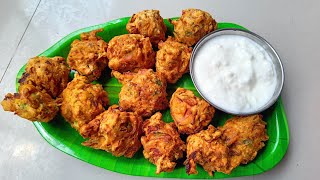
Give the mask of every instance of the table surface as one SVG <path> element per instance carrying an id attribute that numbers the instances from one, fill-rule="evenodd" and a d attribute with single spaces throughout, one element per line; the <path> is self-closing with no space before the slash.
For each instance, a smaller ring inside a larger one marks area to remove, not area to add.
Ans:
<path id="1" fill-rule="evenodd" d="M 199 8 L 209 12 L 220 22 L 232 22 L 240 24 L 267 39 L 278 52 L 284 65 L 286 77 L 282 96 L 287 114 L 291 136 L 289 148 L 285 157 L 274 169 L 263 174 L 239 179 L 316 179 L 319 171 L 320 133 L 320 121 L 316 118 L 320 105 L 320 75 L 319 71 L 320 63 L 319 33 L 320 1 L 315 0 L 309 1 L 287 0 L 271 2 L 267 0 L 259 1 L 252 0 L 236 1 L 213 0 L 203 1 L 179 1 L 169 0 L 156 1 L 142 0 L 138 1 L 98 0 L 87 1 L 83 0 L 57 0 L 53 1 L 47 0 L 8 0 L 1 3 L 0 10 L 0 55 L 1 59 L 0 68 L 0 95 L 1 100 L 6 93 L 15 91 L 15 78 L 20 67 L 26 63 L 29 58 L 38 55 L 66 35 L 78 29 L 112 20 L 118 18 L 127 16 L 144 9 L 159 9 L 163 18 L 180 16 L 181 10 L 190 7 Z M 91 165 L 71 157 L 52 147 L 39 135 L 33 124 L 16 116 L 11 113 L 5 112 L 0 107 L 0 137 L 2 141 L 0 145 L 0 179 L 4 180 L 21 179 L 98 179 L 138 179 L 142 177 L 132 177 L 111 172 Z"/>

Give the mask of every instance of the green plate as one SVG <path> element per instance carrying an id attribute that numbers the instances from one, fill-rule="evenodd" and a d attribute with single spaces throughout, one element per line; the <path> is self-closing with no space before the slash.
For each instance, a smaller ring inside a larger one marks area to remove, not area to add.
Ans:
<path id="1" fill-rule="evenodd" d="M 144 159 L 141 148 L 132 159 L 121 157 L 114 157 L 109 153 L 101 150 L 97 150 L 82 146 L 81 144 L 84 140 L 59 114 L 54 120 L 49 123 L 45 123 L 33 122 L 41 136 L 50 144 L 61 151 L 81 160 L 96 166 L 112 171 L 124 174 L 139 176 L 174 178 L 222 178 L 255 175 L 262 173 L 271 169 L 281 161 L 287 150 L 289 142 L 289 130 L 283 105 L 280 98 L 273 106 L 266 111 L 262 113 L 265 121 L 267 122 L 267 131 L 270 139 L 266 142 L 266 146 L 261 150 L 253 161 L 246 165 L 242 165 L 238 167 L 229 175 L 217 172 L 211 177 L 204 171 L 202 167 L 198 166 L 199 174 L 188 176 L 185 172 L 185 168 L 183 165 L 183 160 L 179 161 L 177 166 L 173 172 L 167 173 L 155 174 L 156 169 L 155 166 L 145 159 Z M 98 34 L 107 42 L 115 36 L 128 33 L 125 28 L 129 18 L 122 18 L 102 24 L 82 29 L 74 32 L 65 37 L 40 55 L 49 57 L 58 56 L 67 57 L 72 41 L 79 38 L 80 33 L 89 31 L 100 28 L 105 30 Z M 102 78 L 95 82 L 102 84 L 105 90 L 108 92 L 111 104 L 118 104 L 118 93 L 120 92 L 121 86 L 115 78 L 110 78 L 110 71 L 106 70 Z M 169 95 L 178 87 L 182 87 L 194 91 L 199 96 L 190 78 L 190 74 L 185 74 L 175 85 L 169 85 L 167 90 Z M 218 111 L 213 119 L 212 124 L 217 127 L 224 124 L 225 120 L 232 116 Z M 218 28 L 236 28 L 245 29 L 242 27 L 232 23 L 219 23 Z M 163 112 L 165 121 L 169 122 L 173 121 L 168 110 Z M 166 19 L 165 23 L 168 28 L 168 35 L 172 35 L 173 27 Z M 24 67 L 22 67 L 17 76 L 17 81 L 24 71 Z M 16 87 L 20 86 L 16 80 Z"/>

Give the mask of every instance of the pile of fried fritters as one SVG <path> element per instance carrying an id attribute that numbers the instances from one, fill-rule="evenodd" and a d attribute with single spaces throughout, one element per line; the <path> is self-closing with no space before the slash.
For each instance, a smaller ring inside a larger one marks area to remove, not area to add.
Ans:
<path id="1" fill-rule="evenodd" d="M 101 149 L 111 153 L 115 156 L 124 156 L 130 159 L 143 146 L 143 156 L 157 167 L 156 174 L 173 171 L 178 160 L 186 156 L 184 163 L 188 174 L 197 174 L 196 164 L 200 164 L 211 176 L 216 171 L 228 174 L 236 167 L 242 164 L 246 164 L 255 158 L 257 153 L 268 139 L 266 131 L 266 124 L 262 119 L 262 115 L 255 115 L 231 118 L 221 127 L 216 128 L 210 124 L 216 110 L 204 100 L 196 96 L 189 90 L 178 88 L 168 100 L 166 91 L 167 83 L 176 83 L 189 69 L 189 62 L 193 46 L 205 35 L 217 29 L 217 24 L 210 14 L 198 9 L 187 9 L 182 11 L 182 15 L 179 19 L 170 21 L 174 26 L 174 37 L 166 37 L 166 27 L 158 10 L 145 10 L 133 15 L 130 19 L 126 27 L 129 33 L 115 37 L 107 43 L 97 35 L 102 29 L 80 34 L 80 39 L 72 42 L 70 51 L 66 61 L 61 57 L 34 57 L 29 60 L 24 73 L 19 81 L 20 85 L 18 93 L 7 94 L 1 104 L 6 111 L 11 111 L 20 116 L 31 121 L 50 122 L 59 111 L 66 121 L 86 139 L 83 145 L 97 149 Z M 118 105 L 110 105 L 106 111 L 105 107 L 109 104 L 108 94 L 100 84 L 91 84 L 98 79 L 107 67 L 112 70 L 111 74 L 122 84 Z M 174 123 L 164 123 L 161 112 L 169 107 Z M 70 69 L 76 71 L 75 77 L 69 82 Z M 181 133 L 188 136 L 185 143 L 181 138 Z"/>

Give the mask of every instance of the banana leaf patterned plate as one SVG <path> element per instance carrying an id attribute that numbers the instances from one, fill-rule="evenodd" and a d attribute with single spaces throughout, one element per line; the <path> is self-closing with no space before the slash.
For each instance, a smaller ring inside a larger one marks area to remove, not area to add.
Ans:
<path id="1" fill-rule="evenodd" d="M 246 165 L 241 165 L 232 171 L 230 175 L 217 172 L 211 177 L 205 172 L 201 166 L 198 166 L 198 174 L 188 176 L 185 172 L 185 168 L 183 165 L 183 160 L 179 161 L 174 171 L 169 173 L 154 174 L 157 168 L 142 156 L 142 147 L 133 158 L 115 157 L 106 151 L 92 149 L 81 145 L 85 140 L 59 115 L 49 123 L 33 122 L 41 136 L 50 144 L 61 151 L 81 160 L 96 166 L 112 171 L 124 174 L 138 176 L 173 178 L 225 178 L 231 177 L 248 176 L 262 173 L 271 169 L 279 163 L 284 156 L 287 150 L 289 142 L 289 131 L 286 116 L 281 98 L 270 108 L 262 113 L 265 121 L 267 122 L 267 131 L 269 138 L 264 148 L 260 150 L 256 158 L 251 162 Z M 105 30 L 97 34 L 107 42 L 115 36 L 128 33 L 125 28 L 129 18 L 125 17 L 98 25 L 81 29 L 70 34 L 59 41 L 54 45 L 39 55 L 49 57 L 58 56 L 67 57 L 72 41 L 79 38 L 80 33 L 89 31 L 100 28 Z M 100 79 L 94 82 L 102 84 L 104 88 L 108 93 L 111 104 L 118 104 L 118 94 L 121 88 L 121 84 L 114 78 L 110 78 L 110 70 L 106 70 Z M 192 82 L 189 74 L 185 74 L 175 85 L 168 85 L 167 90 L 169 97 L 174 92 L 177 87 L 182 87 L 193 91 L 199 96 Z M 212 121 L 212 124 L 217 127 L 224 124 L 225 120 L 232 116 L 218 111 Z M 218 23 L 218 29 L 227 28 L 233 28 L 246 29 L 238 25 L 231 23 Z M 173 121 L 168 110 L 162 112 L 164 120 L 167 122 Z M 168 29 L 166 35 L 172 35 L 173 27 L 166 18 L 165 23 Z M 20 69 L 17 76 L 16 87 L 19 86 L 18 80 L 24 71 L 25 66 Z M 70 77 L 73 77 L 71 72 Z"/>

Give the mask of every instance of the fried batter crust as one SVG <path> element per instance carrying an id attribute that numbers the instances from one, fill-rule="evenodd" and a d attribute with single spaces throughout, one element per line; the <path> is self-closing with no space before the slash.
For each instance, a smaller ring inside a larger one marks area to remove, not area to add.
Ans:
<path id="1" fill-rule="evenodd" d="M 230 174 L 232 170 L 241 164 L 246 164 L 251 161 L 256 157 L 258 151 L 264 147 L 264 142 L 268 140 L 265 126 L 266 124 L 262 119 L 262 115 L 250 115 L 252 116 L 234 117 L 228 120 L 223 127 L 219 127 L 217 131 L 213 126 L 209 125 L 208 130 L 203 130 L 196 134 L 190 135 L 187 139 L 187 159 L 185 162 L 187 174 L 197 174 L 196 167 L 196 163 L 202 165 L 207 172 L 212 176 L 212 172 L 217 171 Z"/>
<path id="2" fill-rule="evenodd" d="M 52 97 L 47 93 L 43 91 L 39 91 L 36 87 L 30 84 L 24 84 L 19 87 L 19 92 L 14 94 L 8 93 L 5 97 L 1 104 L 4 110 L 13 112 L 19 116 L 26 119 L 31 121 L 48 122 L 52 120 L 55 116 L 59 110 L 59 108 L 56 100 L 52 99 Z"/>
<path id="3" fill-rule="evenodd" d="M 70 123 L 72 127 L 78 130 L 85 124 L 89 122 L 105 110 L 104 108 L 109 102 L 107 93 L 100 84 L 94 84 L 96 85 L 90 84 L 89 78 L 75 74 L 75 78 L 69 83 L 67 87 L 62 93 L 62 98 L 61 113 L 64 118 Z"/>
<path id="4" fill-rule="evenodd" d="M 215 108 L 213 107 L 204 100 L 195 96 L 193 92 L 182 88 L 178 88 L 173 94 L 170 101 L 170 112 L 173 119 L 178 129 L 179 133 L 186 134 L 193 134 L 198 132 L 210 123 L 213 117 L 215 112 Z"/>
<path id="5" fill-rule="evenodd" d="M 107 48 L 108 46 L 106 42 L 96 35 L 98 32 L 102 32 L 104 29 L 97 29 L 99 30 L 94 30 L 90 32 L 80 34 L 80 40 L 75 40 L 72 42 L 70 51 L 68 55 L 67 62 L 71 68 L 77 71 L 80 75 L 87 76 L 90 81 L 96 80 L 100 77 L 101 73 L 108 63 L 107 54 Z"/>
<path id="6" fill-rule="evenodd" d="M 130 158 L 134 156 L 134 155 L 139 149 L 141 147 L 140 138 L 142 134 L 142 125 L 143 121 L 141 116 L 139 116 L 132 112 L 127 112 L 120 110 L 117 104 L 109 107 L 110 108 L 99 115 L 94 119 L 85 125 L 80 128 L 80 134 L 84 137 L 90 139 L 81 144 L 97 149 L 101 149 L 113 153 L 111 154 L 118 157 L 123 156 Z"/>
<path id="7" fill-rule="evenodd" d="M 214 171 L 223 172 L 229 174 L 228 166 L 229 164 L 228 160 L 228 156 L 229 150 L 226 144 L 220 139 L 221 131 L 217 130 L 213 125 L 209 125 L 207 130 L 203 130 L 198 133 L 188 136 L 187 141 L 187 158 L 184 164 L 186 165 L 186 170 L 187 174 L 197 174 L 196 165 L 197 163 L 203 166 L 204 170 L 207 171 L 210 176 L 212 176 Z"/>
<path id="8" fill-rule="evenodd" d="M 155 53 L 152 48 L 152 46 L 148 37 L 145 37 L 139 34 L 127 34 L 123 35 L 117 36 L 110 40 L 107 53 L 107 57 L 109 58 L 109 68 L 113 70 L 121 72 L 134 71 L 145 68 L 147 69 L 153 67 L 155 63 Z"/>
<path id="9" fill-rule="evenodd" d="M 222 131 L 222 138 L 228 146 L 230 150 L 230 157 L 231 159 L 230 166 L 231 170 L 240 164 L 246 164 L 251 161 L 256 157 L 258 151 L 265 146 L 264 141 L 268 140 L 266 129 L 266 123 L 262 119 L 262 115 L 250 115 L 252 116 L 239 117 L 235 117 L 227 120 L 223 127 L 218 128 Z"/>
<path id="10" fill-rule="evenodd" d="M 146 117 L 150 117 L 153 113 L 157 111 L 166 109 L 168 106 L 168 101 L 166 98 L 167 93 L 166 92 L 166 83 L 163 77 L 158 74 L 151 69 L 142 69 L 135 73 L 129 72 L 122 74 L 118 72 L 114 71 L 112 73 L 123 85 L 119 94 L 119 104 L 122 109 L 135 112 L 139 115 Z"/>
<path id="11" fill-rule="evenodd" d="M 197 9 L 186 9 L 182 11 L 182 16 L 177 20 L 173 20 L 172 23 L 174 26 L 174 36 L 177 40 L 178 41 L 184 43 L 189 46 L 191 46 L 195 44 L 203 37 L 210 32 L 216 30 L 217 28 L 217 24 L 210 14 L 204 11 Z"/>
<path id="12" fill-rule="evenodd" d="M 156 55 L 156 71 L 163 75 L 169 83 L 175 83 L 177 82 L 179 78 L 181 78 L 184 73 L 188 72 L 189 68 L 189 62 L 192 51 L 192 48 L 190 48 L 186 45 L 178 42 L 174 40 L 175 39 L 169 36 L 167 40 L 165 42 L 161 42 L 158 44 L 159 50 Z"/>
<path id="13" fill-rule="evenodd" d="M 149 37 L 151 42 L 153 45 L 157 45 L 161 40 L 164 41 L 165 39 L 165 34 L 167 29 L 164 23 L 163 19 L 160 15 L 160 11 L 158 10 L 145 10 L 143 11 L 142 11 L 132 15 L 127 25 L 126 26 L 127 31 L 131 34 L 140 34 L 146 37 Z"/>
<path id="14" fill-rule="evenodd" d="M 63 57 L 56 57 L 50 58 L 41 56 L 37 57 L 31 58 L 28 62 L 26 66 L 25 71 L 19 81 L 20 85 L 26 84 L 30 84 L 42 91 L 43 90 L 45 91 L 54 98 L 58 96 L 66 87 L 68 82 L 70 70 L 65 61 Z"/>
<path id="15" fill-rule="evenodd" d="M 144 149 L 143 153 L 145 158 L 149 160 L 149 161 L 157 166 L 156 174 L 163 172 L 169 172 L 173 171 L 176 165 L 175 161 L 183 157 L 183 153 L 186 148 L 185 143 L 181 140 L 179 135 L 174 124 L 172 123 L 166 123 L 162 121 L 162 114 L 159 112 L 155 113 L 150 119 L 146 120 L 143 125 L 143 130 L 146 136 L 141 137 L 141 142 Z"/>

